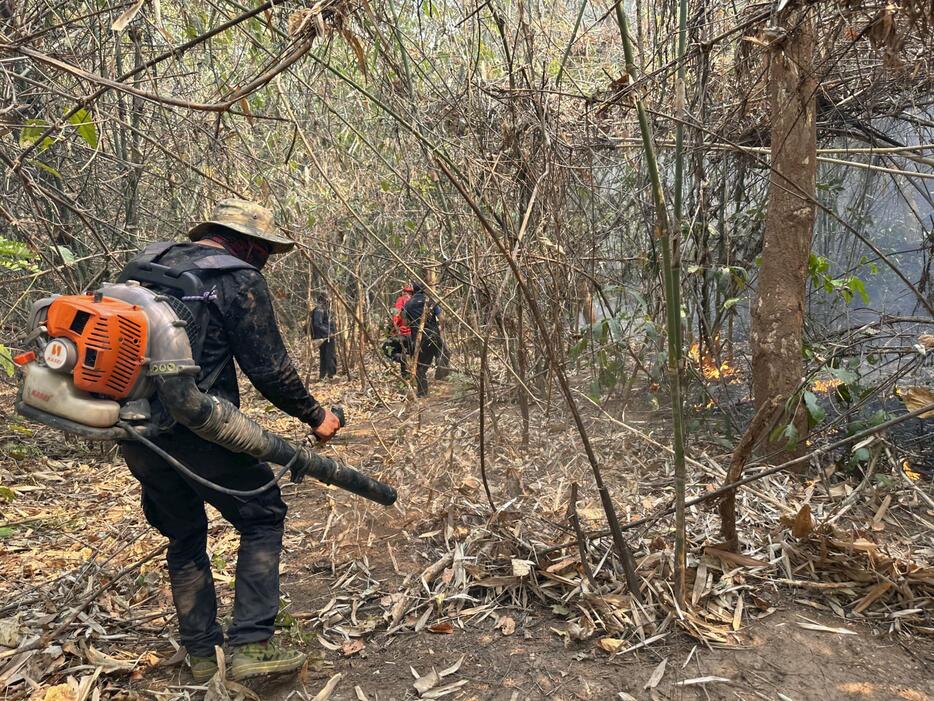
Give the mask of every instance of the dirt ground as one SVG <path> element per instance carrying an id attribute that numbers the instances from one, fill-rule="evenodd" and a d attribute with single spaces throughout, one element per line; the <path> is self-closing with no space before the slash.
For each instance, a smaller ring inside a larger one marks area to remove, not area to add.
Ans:
<path id="1" fill-rule="evenodd" d="M 509 611 L 517 621 L 515 632 L 508 636 L 492 621 L 455 628 L 451 634 L 401 632 L 388 635 L 378 632 L 367 638 L 365 649 L 349 658 L 332 652 L 317 675 L 306 675 L 299 681 L 311 697 L 332 674 L 341 673 L 342 679 L 330 698 L 334 701 L 416 699 L 413 669 L 421 676 L 453 665 L 463 659 L 457 672 L 444 680 L 468 681 L 446 698 L 470 700 L 567 699 L 675 699 L 861 699 L 934 700 L 934 640 L 925 637 L 912 640 L 876 634 L 869 626 L 845 622 L 814 608 L 806 598 L 797 599 L 795 590 L 774 590 L 765 596 L 776 611 L 741 628 L 736 646 L 715 649 L 678 632 L 663 642 L 613 658 L 595 646 L 595 640 L 566 641 L 555 632 L 565 627 L 565 621 L 542 605 Z M 370 570 L 391 590 L 409 569 L 421 569 L 414 557 L 408 565 L 398 563 L 407 554 L 413 554 L 404 532 L 395 531 L 391 520 L 378 516 L 373 528 L 384 535 L 397 560 L 391 564 L 382 547 L 368 551 Z M 287 574 L 283 581 L 299 619 L 303 610 L 322 609 L 337 592 L 329 590 L 326 571 L 311 575 Z M 290 512 L 297 523 L 313 522 L 320 507 L 319 495 L 300 492 L 290 497 Z M 287 681 L 256 686 L 263 699 L 278 701 L 293 695 L 296 683 Z M 454 389 L 438 386 L 422 417 L 441 416 L 432 409 L 453 400 Z M 355 430 L 348 445 L 371 445 L 376 424 Z M 817 624 L 853 633 L 831 633 L 805 628 L 799 624 Z M 288 554 L 290 562 L 315 558 L 313 550 Z M 304 571 L 317 569 L 314 563 L 305 562 Z M 392 571 L 398 564 L 401 575 Z"/>
<path id="2" fill-rule="evenodd" d="M 599 647 L 600 633 L 570 639 L 567 612 L 533 598 L 498 598 L 492 615 L 459 617 L 437 603 L 438 625 L 422 626 L 412 618 L 388 633 L 386 612 L 395 593 L 410 586 L 443 550 L 448 532 L 466 534 L 469 529 L 444 494 L 468 491 L 482 503 L 474 452 L 460 449 L 476 419 L 456 382 L 437 386 L 429 401 L 382 405 L 361 402 L 359 385 L 342 382 L 317 391 L 325 399 L 348 404 L 353 422 L 329 450 L 352 464 L 377 473 L 400 488 L 400 506 L 388 510 L 315 485 L 287 486 L 283 491 L 290 508 L 282 568 L 282 584 L 288 617 L 281 634 L 310 652 L 315 659 L 300 676 L 247 684 L 263 700 L 311 699 L 341 701 L 441 698 L 466 700 L 571 699 L 875 699 L 934 700 L 934 638 L 885 633 L 886 626 L 841 619 L 805 591 L 768 585 L 759 587 L 755 595 L 764 602 L 756 613 L 745 616 L 728 647 L 710 646 L 673 627 L 658 640 L 614 656 Z M 143 644 L 159 659 L 171 658 L 175 624 L 160 563 L 150 563 L 140 581 L 151 580 L 150 599 L 160 606 L 136 632 L 141 638 L 119 631 L 112 637 L 120 651 L 142 654 Z M 202 698 L 184 667 L 157 665 L 134 679 L 114 681 L 101 698 Z M 114 533 L 145 532 L 138 546 L 141 551 L 160 541 L 145 529 L 135 504 L 137 489 L 118 459 L 108 466 L 109 489 L 124 501 L 100 506 Z M 223 615 L 230 611 L 236 536 L 218 523 L 212 529 L 211 545 Z M 543 491 L 550 478 L 545 464 L 530 464 L 524 473 L 497 462 L 493 496 L 500 504 L 514 490 Z M 632 462 L 616 462 L 607 475 L 622 490 L 637 470 Z M 416 673 L 421 677 L 455 668 L 420 697 L 413 685 Z M 46 507 L 61 494 L 81 491 L 70 473 L 52 495 L 38 496 Z M 519 464 L 523 459 L 508 442 L 493 438 L 496 451 Z M 337 624 L 323 625 L 337 601 L 351 612 Z M 544 496 L 538 505 L 542 522 L 561 519 L 562 503 L 546 513 Z M 246 404 L 254 416 L 277 416 L 253 396 Z M 275 429 L 295 435 L 300 426 L 274 417 Z M 342 675 L 330 695 L 315 696 L 335 674 Z M 84 535 L 73 535 L 77 547 L 88 544 Z M 50 573 L 35 570 L 31 575 L 44 581 Z M 74 474 L 84 475 L 89 466 L 81 464 Z M 643 474 L 643 482 L 663 478 Z M 25 698 L 1 693 L 0 699 Z M 12 574 L 1 582 L 11 588 Z M 507 411 L 498 420 L 511 421 Z"/>
<path id="3" fill-rule="evenodd" d="M 780 610 L 765 620 L 755 622 L 743 630 L 743 646 L 730 649 L 706 649 L 683 636 L 666 645 L 612 659 L 586 641 L 565 646 L 549 628 L 561 623 L 543 612 L 534 612 L 523 619 L 514 636 L 505 637 L 491 625 L 459 631 L 451 635 L 407 634 L 390 637 L 376 635 L 367 643 L 366 654 L 348 660 L 335 657 L 329 673 L 342 672 L 341 684 L 331 698 L 335 701 L 356 700 L 355 686 L 360 688 L 368 699 L 416 699 L 410 666 L 423 675 L 433 668 L 441 670 L 464 658 L 456 678 L 469 680 L 461 692 L 448 698 L 471 700 L 553 699 L 557 700 L 626 698 L 621 691 L 637 699 L 856 699 L 921 701 L 934 698 L 934 649 L 928 640 L 905 647 L 897 641 L 877 637 L 860 626 L 848 626 L 856 635 L 829 634 L 800 628 L 798 622 L 814 622 L 839 628 L 840 622 L 783 598 Z M 288 698 L 296 682 L 287 680 L 256 687 L 264 699 L 275 701 Z M 645 687 L 664 660 L 664 674 L 654 690 Z M 306 683 L 313 694 L 324 681 Z M 721 678 L 704 684 L 691 681 L 710 677 Z"/>

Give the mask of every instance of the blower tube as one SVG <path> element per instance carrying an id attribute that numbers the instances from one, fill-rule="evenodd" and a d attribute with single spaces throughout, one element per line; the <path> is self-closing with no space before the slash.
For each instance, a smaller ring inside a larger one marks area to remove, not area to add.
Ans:
<path id="1" fill-rule="evenodd" d="M 273 482 L 277 481 L 287 469 L 292 469 L 298 474 L 307 474 L 326 484 L 330 484 L 386 506 L 392 505 L 398 496 L 393 488 L 334 460 L 320 455 L 304 446 L 294 444 L 262 428 L 227 400 L 201 392 L 191 374 L 155 377 L 156 390 L 162 404 L 170 413 L 174 419 L 200 437 L 234 452 L 246 453 L 258 459 L 285 466 Z M 167 454 L 130 427 L 124 425 L 137 438 L 165 458 Z M 222 490 L 237 496 L 250 496 L 272 487 L 272 482 L 256 490 L 238 493 L 233 490 Z M 195 474 L 186 469 L 185 474 L 200 481 Z"/>

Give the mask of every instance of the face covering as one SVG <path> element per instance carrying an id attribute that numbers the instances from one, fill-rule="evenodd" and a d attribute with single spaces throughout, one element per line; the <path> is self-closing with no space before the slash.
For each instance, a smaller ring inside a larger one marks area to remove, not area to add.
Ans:
<path id="1" fill-rule="evenodd" d="M 216 233 L 208 237 L 213 241 L 219 243 L 232 255 L 252 265 L 261 270 L 267 261 L 271 251 L 270 246 L 253 238 L 236 234 Z"/>

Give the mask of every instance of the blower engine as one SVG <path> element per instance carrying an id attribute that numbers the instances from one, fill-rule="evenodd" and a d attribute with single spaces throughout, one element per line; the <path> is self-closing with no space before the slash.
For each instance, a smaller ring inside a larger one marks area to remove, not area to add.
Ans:
<path id="1" fill-rule="evenodd" d="M 196 382 L 200 369 L 193 359 L 192 344 L 201 329 L 182 299 L 147 288 L 135 280 L 125 280 L 84 295 L 56 295 L 34 303 L 30 317 L 28 343 L 33 349 L 14 358 L 24 376 L 16 409 L 22 416 L 90 440 L 140 440 L 191 479 L 234 496 L 251 496 L 272 487 L 289 468 L 385 505 L 391 505 L 397 498 L 393 488 L 299 444 L 292 443 L 262 428 L 227 400 L 207 394 Z M 150 440 L 166 429 L 166 423 L 180 423 L 199 436 L 235 452 L 241 452 L 284 467 L 272 481 L 256 490 L 233 491 L 202 479 Z M 168 416 L 154 417 L 150 401 L 155 397 Z"/>

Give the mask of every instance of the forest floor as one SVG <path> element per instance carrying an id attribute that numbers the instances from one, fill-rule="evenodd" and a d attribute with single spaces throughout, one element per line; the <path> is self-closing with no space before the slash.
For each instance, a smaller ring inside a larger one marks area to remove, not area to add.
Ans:
<path id="1" fill-rule="evenodd" d="M 495 511 L 490 510 L 479 469 L 477 400 L 458 377 L 433 385 L 430 398 L 415 402 L 387 372 L 373 386 L 342 380 L 312 388 L 320 399 L 345 405 L 351 422 L 327 451 L 397 486 L 400 502 L 390 510 L 310 482 L 282 488 L 290 508 L 282 567 L 283 608 L 280 635 L 312 654 L 300 676 L 207 690 L 207 699 L 435 699 L 934 699 L 934 587 L 931 482 L 908 480 L 897 465 L 877 468 L 887 479 L 860 485 L 860 478 L 826 466 L 818 481 L 783 475 L 758 482 L 738 500 L 743 556 L 716 550 L 716 512 L 691 510 L 690 608 L 679 613 L 670 598 L 671 534 L 667 519 L 628 533 L 644 584 L 642 605 L 628 597 L 607 539 L 593 538 L 586 553 L 595 581 L 589 583 L 567 524 L 569 486 L 581 484 L 576 510 L 585 529 L 601 529 L 605 522 L 574 432 L 561 415 L 534 409 L 528 448 L 523 448 L 517 409 L 506 400 L 493 403 L 487 419 L 487 468 Z M 203 699 L 176 652 L 175 623 L 157 535 L 147 528 L 138 505 L 138 488 L 113 450 L 91 449 L 13 419 L 8 391 L 3 398 L 0 486 L 0 700 Z M 670 504 L 670 458 L 664 449 L 665 425 L 650 409 L 622 416 L 589 405 L 587 422 L 624 524 Z M 237 535 L 213 513 L 210 548 L 223 616 L 231 609 Z M 692 442 L 692 493 L 717 485 L 729 452 L 722 440 Z M 279 432 L 300 437 L 302 427 L 248 393 L 246 411 Z"/>

